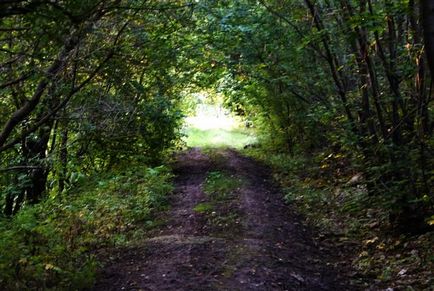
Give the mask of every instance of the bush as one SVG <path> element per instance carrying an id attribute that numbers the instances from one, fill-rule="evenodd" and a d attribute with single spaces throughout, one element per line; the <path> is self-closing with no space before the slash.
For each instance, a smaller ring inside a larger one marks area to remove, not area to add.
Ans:
<path id="1" fill-rule="evenodd" d="M 149 223 L 152 219 L 153 210 L 160 209 L 165 205 L 166 194 L 172 190 L 171 175 L 166 167 L 147 168 L 135 168 L 95 177 L 86 181 L 74 190 L 69 190 L 65 196 L 47 200 L 37 205 L 24 207 L 14 218 L 0 220 L 0 230 L 2 234 L 0 238 L 0 288 L 8 290 L 39 289 L 66 289 L 70 288 L 79 289 L 92 286 L 98 263 L 94 255 L 97 249 L 105 246 L 122 245 L 132 241 L 135 231 L 141 231 L 138 225 Z"/>

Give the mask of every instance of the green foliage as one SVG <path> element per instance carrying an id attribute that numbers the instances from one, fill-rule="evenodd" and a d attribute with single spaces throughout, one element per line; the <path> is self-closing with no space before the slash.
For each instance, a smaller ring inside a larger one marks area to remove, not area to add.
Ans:
<path id="1" fill-rule="evenodd" d="M 241 183 L 240 179 L 231 175 L 229 175 L 224 172 L 216 171 L 208 173 L 208 175 L 203 186 L 204 192 L 209 195 L 212 199 L 217 200 L 224 200 L 230 198 L 230 196 L 236 189 L 240 187 Z"/>
<path id="2" fill-rule="evenodd" d="M 62 276 L 64 287 L 73 282 L 78 286 L 93 272 L 96 265 L 85 249 L 99 242 L 121 244 L 130 238 L 123 233 L 132 222 L 144 221 L 148 225 L 150 212 L 164 204 L 164 195 L 168 190 L 165 169 L 133 171 L 143 165 L 160 165 L 171 150 L 179 148 L 183 136 L 188 146 L 241 148 L 256 143 L 251 130 L 244 127 L 206 130 L 189 127 L 182 131 L 183 119 L 199 106 L 191 97 L 191 92 L 215 92 L 214 97 L 254 129 L 264 147 L 250 150 L 280 171 L 277 177 L 287 191 L 287 199 L 313 208 L 335 203 L 322 188 L 324 183 L 342 183 L 347 168 L 364 176 L 362 191 L 349 194 L 339 206 L 343 213 L 357 213 L 375 204 L 382 210 L 380 217 L 395 217 L 388 221 L 406 232 L 432 225 L 434 186 L 434 144 L 433 125 L 434 111 L 422 32 L 418 20 L 422 9 L 417 1 L 314 1 L 310 0 L 230 1 L 175 1 L 137 0 L 71 1 L 8 1 L 0 5 L 0 91 L 0 205 L 7 219 L 2 220 L 0 267 L 6 279 L 1 282 L 11 288 L 49 287 Z M 238 186 L 236 178 L 219 172 L 210 174 L 204 186 L 205 192 L 222 200 Z M 83 182 L 92 174 L 99 176 L 97 185 Z M 392 275 L 387 271 L 381 278 L 387 281 Z"/>
<path id="3" fill-rule="evenodd" d="M 219 147 L 228 147 L 240 149 L 249 144 L 255 143 L 256 139 L 249 130 L 243 129 L 233 129 L 229 130 L 223 129 L 209 129 L 205 130 L 196 128 L 187 128 L 185 131 L 186 138 L 185 139 L 186 145 L 192 147 L 214 148 Z"/>
<path id="4" fill-rule="evenodd" d="M 308 172 L 312 168 L 316 166 L 314 162 L 308 156 L 302 155 L 292 155 L 288 153 L 281 151 L 277 151 L 273 150 L 274 146 L 263 142 L 258 147 L 252 148 L 247 148 L 242 151 L 247 155 L 251 156 L 256 159 L 262 161 L 268 165 L 274 170 L 278 172 L 283 173 L 288 177 L 296 178 L 299 173 Z"/>
<path id="5" fill-rule="evenodd" d="M 254 128 L 249 127 L 251 124 L 228 110 L 221 95 L 214 92 L 203 92 L 187 96 L 186 104 L 192 103 L 192 98 L 195 102 L 194 110 L 190 109 L 190 113 L 186 120 L 183 131 L 185 144 L 190 147 L 214 148 L 223 147 L 228 147 L 240 149 L 247 145 L 252 144 L 256 142 L 256 136 Z"/>
<path id="6" fill-rule="evenodd" d="M 49 199 L 37 205 L 27 206 L 12 218 L 0 220 L 0 229 L 2 233 L 0 240 L 0 285 L 4 289 L 71 289 L 91 288 L 98 263 L 95 256 L 95 250 L 105 246 L 122 245 L 129 243 L 134 239 L 137 228 L 152 225 L 152 212 L 164 209 L 166 204 L 166 194 L 172 190 L 171 175 L 167 168 L 161 166 L 155 168 L 137 167 L 124 169 L 85 180 L 82 185 L 68 191 L 66 196 L 62 198 Z"/>
<path id="7" fill-rule="evenodd" d="M 421 30 L 417 24 L 419 5 L 409 1 L 331 1 L 326 4 L 316 1 L 301 1 L 267 1 L 254 6 L 252 1 L 242 1 L 219 3 L 203 2 L 204 11 L 198 10 L 209 20 L 202 24 L 211 36 L 212 48 L 216 51 L 215 56 L 226 70 L 216 85 L 217 90 L 225 95 L 225 104 L 239 114 L 252 121 L 262 141 L 274 150 L 293 155 L 310 155 L 323 152 L 343 154 L 358 171 L 363 172 L 370 195 L 375 195 L 385 211 L 398 218 L 396 226 L 407 224 L 407 229 L 413 229 L 410 217 L 415 213 L 423 216 L 419 221 L 432 215 L 432 186 L 431 169 L 434 163 L 432 122 L 433 114 L 432 100 L 427 101 L 426 96 L 431 94 L 428 85 L 430 77 L 423 72 L 428 70 L 424 57 Z M 408 23 L 404 29 L 398 23 Z"/>
<path id="8" fill-rule="evenodd" d="M 42 2 L 33 4 L 20 1 L 0 4 L 2 13 L 0 37 L 0 63 L 8 69 L 0 76 L 2 95 L 0 121 L 2 129 L 13 114 L 26 106 L 26 102 L 36 95 L 31 107 L 18 121 L 0 143 L 0 169 L 6 168 L 6 174 L 0 176 L 0 205 L 8 216 L 17 212 L 25 202 L 38 203 L 50 194 L 55 195 L 72 187 L 84 175 L 109 170 L 138 159 L 149 165 L 160 165 L 170 150 L 179 146 L 183 114 L 180 100 L 192 75 L 186 71 L 198 65 L 191 62 L 189 51 L 196 51 L 195 47 L 186 48 L 190 40 L 191 10 L 183 1 L 176 1 L 179 6 L 174 14 L 166 14 L 166 4 L 158 1 L 126 0 L 118 1 L 106 0 L 95 3 L 91 1 L 83 0 L 74 2 L 68 1 L 54 4 Z M 150 9 L 152 13 L 138 13 Z M 40 97 L 36 88 L 42 88 Z M 40 166 L 39 172 L 33 169 Z M 5 149 L 1 147 L 10 143 Z"/>
<path id="9" fill-rule="evenodd" d="M 214 210 L 214 206 L 212 204 L 208 203 L 199 203 L 192 209 L 196 212 L 201 213 L 208 213 Z"/>

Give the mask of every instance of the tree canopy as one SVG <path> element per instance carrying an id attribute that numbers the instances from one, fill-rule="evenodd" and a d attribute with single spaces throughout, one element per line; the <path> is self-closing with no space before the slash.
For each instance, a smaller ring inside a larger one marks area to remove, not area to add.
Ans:
<path id="1" fill-rule="evenodd" d="M 344 159 L 363 175 L 369 198 L 380 204 L 395 229 L 418 232 L 427 230 L 434 222 L 434 143 L 433 130 L 434 16 L 431 1 L 398 0 L 238 0 L 234 1 L 188 0 L 21 0 L 0 2 L 0 206 L 4 217 L 11 218 L 27 205 L 34 205 L 49 199 L 63 199 L 84 178 L 137 162 L 152 166 L 160 166 L 171 151 L 182 148 L 182 128 L 186 95 L 202 90 L 212 90 L 224 95 L 224 105 L 253 125 L 266 151 L 271 150 L 321 159 Z"/>

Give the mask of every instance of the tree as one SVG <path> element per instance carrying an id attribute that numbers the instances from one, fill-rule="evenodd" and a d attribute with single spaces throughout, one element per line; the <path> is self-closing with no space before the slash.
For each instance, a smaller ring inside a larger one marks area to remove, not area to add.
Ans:
<path id="1" fill-rule="evenodd" d="M 434 72 L 434 2 L 426 0 L 421 0 L 421 10 L 423 13 L 423 27 L 425 39 L 425 48 L 430 68 L 432 75 Z"/>
<path id="2" fill-rule="evenodd" d="M 346 152 L 364 173 L 371 197 L 381 201 L 388 212 L 394 225 L 408 229 L 415 223 L 423 228 L 425 224 L 424 220 L 432 211 L 428 197 L 432 197 L 432 181 L 428 171 L 433 166 L 432 145 L 432 100 L 427 80 L 426 65 L 422 51 L 418 11 L 432 11 L 426 6 L 420 6 L 413 1 L 407 2 L 359 0 L 319 1 L 306 0 L 302 1 L 242 1 L 214 4 L 205 2 L 205 13 L 210 21 L 206 23 L 216 54 L 224 52 L 226 56 L 220 59 L 227 72 L 222 79 L 220 89 L 224 89 L 233 108 L 240 108 L 256 121 L 256 126 L 270 133 L 277 148 L 291 152 L 304 151 L 309 154 L 313 151 L 339 149 Z M 322 137 L 320 142 L 314 137 Z"/>
<path id="3" fill-rule="evenodd" d="M 0 84 L 3 93 L 0 141 L 0 156 L 3 169 L 2 193 L 5 201 L 4 211 L 7 216 L 18 211 L 23 203 L 38 203 L 48 192 L 57 193 L 64 190 L 73 174 L 82 173 L 89 169 L 100 170 L 128 158 L 131 153 L 142 150 L 149 163 L 158 161 L 162 153 L 176 141 L 181 116 L 177 108 L 177 100 L 182 89 L 180 77 L 178 83 L 173 82 L 179 63 L 179 57 L 175 53 L 184 38 L 179 33 L 189 21 L 191 8 L 188 2 L 178 1 L 174 2 L 105 0 L 96 2 L 84 1 L 44 2 L 11 1 L 3 4 L 1 24 L 2 47 L 0 61 L 6 73 L 0 77 Z M 47 184 L 58 185 L 47 189 Z"/>

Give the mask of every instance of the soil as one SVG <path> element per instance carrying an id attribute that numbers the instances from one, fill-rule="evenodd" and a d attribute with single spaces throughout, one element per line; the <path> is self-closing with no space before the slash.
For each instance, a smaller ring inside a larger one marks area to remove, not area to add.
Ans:
<path id="1" fill-rule="evenodd" d="M 268 168 L 254 160 L 243 156 L 233 150 L 222 150 L 208 155 L 196 148 L 180 153 L 174 166 L 176 177 L 176 189 L 170 198 L 170 210 L 161 215 L 167 219 L 166 224 L 148 234 L 149 239 L 144 240 L 139 246 L 118 250 L 110 255 L 115 258 L 101 270 L 93 290 L 358 290 L 349 281 L 350 270 L 337 267 L 336 262 L 342 259 L 342 254 L 338 250 L 314 241 L 315 233 L 303 224 L 302 219 L 291 206 L 285 204 L 280 189 L 273 184 Z M 213 201 L 203 190 L 204 181 L 210 171 L 222 171 L 238 178 L 243 182 L 223 201 Z M 208 203 L 212 205 L 212 210 L 201 212 L 194 208 L 200 203 Z"/>

